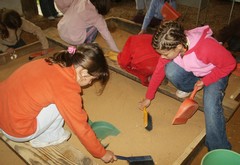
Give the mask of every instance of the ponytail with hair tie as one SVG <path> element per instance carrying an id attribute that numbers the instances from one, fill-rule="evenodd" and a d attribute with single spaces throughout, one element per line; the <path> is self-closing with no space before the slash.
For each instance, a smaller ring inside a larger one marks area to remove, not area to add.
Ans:
<path id="1" fill-rule="evenodd" d="M 74 55 L 77 50 L 78 49 L 74 46 L 69 46 L 67 50 L 67 51 L 72 57 Z"/>

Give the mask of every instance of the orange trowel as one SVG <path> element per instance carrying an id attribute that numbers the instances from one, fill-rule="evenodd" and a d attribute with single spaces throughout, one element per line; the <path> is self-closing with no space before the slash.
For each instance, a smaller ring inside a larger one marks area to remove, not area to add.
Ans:
<path id="1" fill-rule="evenodd" d="M 185 99 L 183 103 L 180 106 L 172 122 L 173 125 L 185 124 L 188 120 L 189 119 L 192 117 L 197 110 L 199 106 L 197 102 L 194 99 L 195 96 L 198 90 L 198 87 L 196 86 L 195 85 L 194 89 L 189 98 Z"/>

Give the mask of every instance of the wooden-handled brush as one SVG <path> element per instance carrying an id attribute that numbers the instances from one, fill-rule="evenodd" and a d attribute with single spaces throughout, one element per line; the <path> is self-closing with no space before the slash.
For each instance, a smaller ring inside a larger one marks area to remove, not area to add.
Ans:
<path id="1" fill-rule="evenodd" d="M 152 116 L 147 112 L 146 107 L 144 107 L 143 112 L 143 120 L 145 129 L 149 131 L 152 130 Z"/>

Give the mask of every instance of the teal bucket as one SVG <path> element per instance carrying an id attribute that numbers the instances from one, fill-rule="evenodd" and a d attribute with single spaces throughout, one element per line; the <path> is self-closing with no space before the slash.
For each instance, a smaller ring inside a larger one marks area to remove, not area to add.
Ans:
<path id="1" fill-rule="evenodd" d="M 240 154 L 237 153 L 233 151 L 224 149 L 219 149 L 211 151 L 204 156 L 201 162 L 201 165 L 240 165 Z"/>

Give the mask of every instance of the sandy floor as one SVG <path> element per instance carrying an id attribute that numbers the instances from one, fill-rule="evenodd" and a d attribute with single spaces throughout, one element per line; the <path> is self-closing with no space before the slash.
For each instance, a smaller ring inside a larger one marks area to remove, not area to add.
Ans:
<path id="1" fill-rule="evenodd" d="M 184 150 L 190 149 L 191 152 L 191 143 L 195 142 L 198 137 L 204 135 L 204 116 L 202 112 L 197 112 L 191 120 L 186 125 L 176 126 L 171 125 L 171 122 L 177 110 L 181 103 L 171 98 L 159 93 L 157 93 L 156 97 L 151 106 L 148 110 L 151 114 L 153 119 L 153 131 L 147 131 L 143 125 L 143 112 L 137 109 L 138 103 L 144 96 L 147 88 L 138 83 L 123 76 L 115 72 L 111 72 L 111 77 L 101 97 L 96 95 L 96 86 L 95 85 L 89 88 L 83 90 L 83 94 L 84 106 L 89 115 L 90 119 L 93 121 L 104 121 L 113 124 L 116 128 L 120 130 L 120 134 L 116 136 L 109 136 L 105 139 L 101 140 L 103 144 L 109 144 L 108 149 L 112 150 L 117 154 L 127 156 L 151 155 L 156 164 L 172 164 L 184 153 L 188 153 Z M 1 66 L 1 80 L 5 79 L 12 72 L 21 65 L 28 62 L 28 55 L 26 55 L 5 65 Z M 95 161 L 102 165 L 101 160 L 94 159 L 85 149 L 74 134 L 69 141 L 73 146 L 77 148 L 86 155 L 90 157 Z M 122 31 L 116 31 L 114 37 L 120 36 L 117 44 L 122 47 L 129 34 Z M 98 37 L 97 41 L 104 47 L 103 41 L 102 43 Z M 124 164 L 124 162 L 118 161 L 119 162 L 114 164 Z M 59 49 L 57 46 L 54 51 L 51 54 Z"/>

